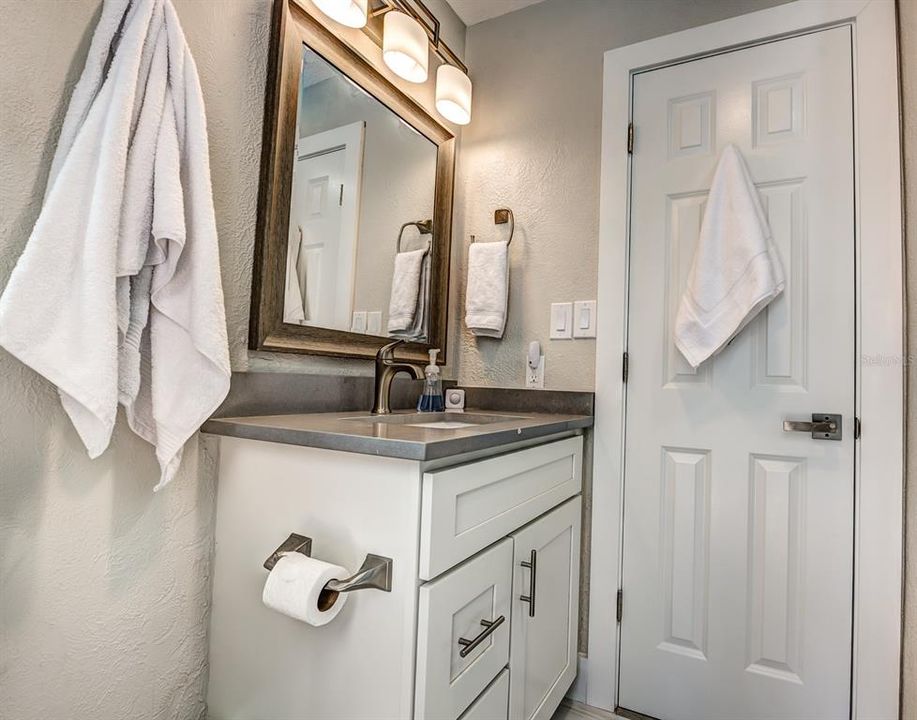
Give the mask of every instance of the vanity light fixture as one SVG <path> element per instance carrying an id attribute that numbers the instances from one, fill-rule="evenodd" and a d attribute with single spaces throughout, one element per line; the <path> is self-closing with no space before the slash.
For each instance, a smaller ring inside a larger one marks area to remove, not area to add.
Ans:
<path id="1" fill-rule="evenodd" d="M 468 75 L 458 68 L 449 64 L 443 64 L 437 69 L 435 96 L 435 103 L 437 111 L 445 118 L 451 122 L 460 125 L 465 125 L 469 123 L 471 118 L 471 107 L 472 83 Z"/>
<path id="2" fill-rule="evenodd" d="M 459 125 L 469 124 L 471 116 L 472 84 L 465 65 L 441 38 L 439 20 L 421 0 L 312 0 L 326 15 L 350 27 L 361 27 L 376 43 L 381 44 L 384 63 L 398 76 L 412 83 L 424 83 L 428 76 L 430 47 L 443 63 L 436 72 L 435 105 L 437 110 L 447 121 Z M 349 23 L 348 18 L 361 20 L 359 25 Z"/>
<path id="3" fill-rule="evenodd" d="M 326 15 L 337 22 L 348 27 L 357 28 L 363 28 L 367 23 L 367 10 L 368 0 L 313 0 L 316 6 Z"/>
<path id="4" fill-rule="evenodd" d="M 400 77 L 412 83 L 422 83 L 426 81 L 428 74 L 429 51 L 427 33 L 421 24 L 409 15 L 400 11 L 392 11 L 385 14 L 383 22 L 383 59 L 387 66 Z"/>

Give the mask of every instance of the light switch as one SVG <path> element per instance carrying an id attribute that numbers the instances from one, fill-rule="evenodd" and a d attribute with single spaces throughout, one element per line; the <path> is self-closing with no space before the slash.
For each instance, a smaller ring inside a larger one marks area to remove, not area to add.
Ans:
<path id="1" fill-rule="evenodd" d="M 351 332 L 358 333 L 366 333 L 367 315 L 366 311 L 355 311 L 352 315 L 352 319 Z"/>
<path id="2" fill-rule="evenodd" d="M 592 338 L 596 337 L 596 300 L 588 301 L 577 301 L 574 303 L 573 318 L 573 337 L 578 338 Z"/>
<path id="3" fill-rule="evenodd" d="M 551 305 L 550 326 L 550 339 L 570 339 L 573 335 L 573 304 L 569 303 L 555 303 Z"/>
<path id="4" fill-rule="evenodd" d="M 367 313 L 366 333 L 372 335 L 380 335 L 382 327 L 382 315 L 381 311 L 372 311 Z"/>

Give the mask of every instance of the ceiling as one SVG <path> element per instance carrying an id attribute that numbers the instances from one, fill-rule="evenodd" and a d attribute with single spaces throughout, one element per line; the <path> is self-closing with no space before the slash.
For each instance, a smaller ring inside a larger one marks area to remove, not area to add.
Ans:
<path id="1" fill-rule="evenodd" d="M 520 9 L 543 1 L 545 0 L 446 0 L 459 16 L 467 27 Z"/>

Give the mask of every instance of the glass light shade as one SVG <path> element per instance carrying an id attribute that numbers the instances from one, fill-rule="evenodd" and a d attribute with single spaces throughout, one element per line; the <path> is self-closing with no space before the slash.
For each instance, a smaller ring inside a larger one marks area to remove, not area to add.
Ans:
<path id="1" fill-rule="evenodd" d="M 465 125 L 470 122 L 471 112 L 472 84 L 469 77 L 457 67 L 447 64 L 442 64 L 437 71 L 435 97 L 436 108 L 441 115 L 451 122 L 460 125 Z"/>
<path id="2" fill-rule="evenodd" d="M 367 8 L 368 0 L 313 0 L 316 6 L 327 16 L 339 23 L 352 28 L 363 28 L 367 22 Z"/>
<path id="3" fill-rule="evenodd" d="M 417 21 L 405 13 L 398 11 L 390 11 L 384 15 L 383 40 L 383 59 L 387 66 L 400 77 L 410 82 L 421 83 L 426 81 L 428 74 L 429 47 L 426 31 Z"/>

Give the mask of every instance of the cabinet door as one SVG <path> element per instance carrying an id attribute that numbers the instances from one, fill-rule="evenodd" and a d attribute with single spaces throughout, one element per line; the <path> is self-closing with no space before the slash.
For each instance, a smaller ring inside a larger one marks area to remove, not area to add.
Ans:
<path id="1" fill-rule="evenodd" d="M 513 601 L 511 631 L 509 716 L 511 720 L 549 720 L 576 677 L 579 583 L 581 499 L 577 496 L 513 534 L 514 548 Z"/>

